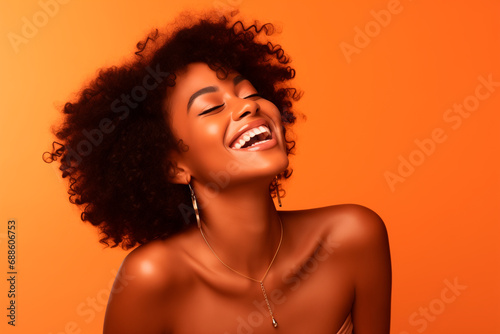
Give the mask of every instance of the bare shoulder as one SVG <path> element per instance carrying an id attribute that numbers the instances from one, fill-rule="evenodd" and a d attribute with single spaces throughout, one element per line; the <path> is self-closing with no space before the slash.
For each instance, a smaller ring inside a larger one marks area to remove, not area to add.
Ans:
<path id="1" fill-rule="evenodd" d="M 130 273 L 136 277 L 135 282 L 138 288 L 140 286 L 146 289 L 151 289 L 155 290 L 167 288 L 180 278 L 181 271 L 177 270 L 182 263 L 178 254 L 178 250 L 173 242 L 161 240 L 156 240 L 147 244 L 139 246 L 129 253 L 124 259 L 120 268 L 125 273 Z"/>
<path id="2" fill-rule="evenodd" d="M 392 274 L 390 250 L 388 236 L 385 224 L 378 214 L 364 206 L 352 204 L 345 204 L 294 212 L 289 212 L 289 220 L 296 226 L 296 230 L 310 230 L 323 235 L 330 242 L 338 246 L 339 252 L 345 255 L 346 271 L 351 273 L 355 290 L 355 298 L 352 309 L 354 324 L 357 333 L 384 334 L 389 333 L 390 323 Z"/>
<path id="3" fill-rule="evenodd" d="M 388 239 L 387 230 L 385 224 L 379 215 L 371 209 L 361 205 L 353 204 L 341 204 L 311 209 L 285 212 L 284 216 L 290 223 L 298 233 L 306 233 L 327 235 L 329 238 L 333 238 L 336 242 L 351 246 L 350 248 L 368 247 L 371 245 L 378 244 L 382 247 L 388 243 Z"/>
<path id="4" fill-rule="evenodd" d="M 182 275 L 183 271 L 175 269 L 180 269 L 181 262 L 173 247 L 168 247 L 164 241 L 157 240 L 136 248 L 128 254 L 122 262 L 114 282 L 109 298 L 105 316 L 103 334 L 114 333 L 168 333 L 169 315 L 176 316 L 170 312 L 164 312 L 169 306 L 169 300 L 174 296 L 173 292 L 179 281 L 183 279 Z"/>
<path id="5" fill-rule="evenodd" d="M 333 227 L 338 230 L 341 229 L 345 235 L 345 241 L 352 243 L 353 246 L 369 246 L 377 243 L 384 244 L 388 238 L 386 226 L 381 217 L 374 211 L 364 206 L 355 204 L 344 204 L 325 208 L 325 215 L 331 215 Z"/>

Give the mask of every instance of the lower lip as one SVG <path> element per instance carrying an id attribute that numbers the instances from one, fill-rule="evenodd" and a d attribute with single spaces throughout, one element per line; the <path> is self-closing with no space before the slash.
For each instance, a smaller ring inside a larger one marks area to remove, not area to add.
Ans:
<path id="1" fill-rule="evenodd" d="M 277 145 L 277 141 L 273 136 L 271 139 L 265 142 L 261 143 L 255 145 L 250 147 L 237 149 L 233 149 L 233 150 L 238 151 L 257 151 L 269 149 Z"/>

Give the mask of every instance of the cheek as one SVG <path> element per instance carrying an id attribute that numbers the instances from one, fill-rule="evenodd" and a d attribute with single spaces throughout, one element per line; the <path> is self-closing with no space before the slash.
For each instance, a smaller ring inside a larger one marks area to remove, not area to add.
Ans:
<path id="1" fill-rule="evenodd" d="M 210 124 L 205 127 L 205 131 L 208 136 L 213 137 L 220 137 L 219 134 L 221 130 L 219 125 L 217 124 Z"/>
<path id="2" fill-rule="evenodd" d="M 225 129 L 222 124 L 215 122 L 205 122 L 198 124 L 191 129 L 191 137 L 193 140 L 193 145 L 196 145 L 199 149 L 204 150 L 211 150 L 223 145 L 224 133 Z"/>
<path id="3" fill-rule="evenodd" d="M 272 118 L 274 122 L 278 121 L 281 122 L 281 116 L 278 108 L 271 102 L 267 100 L 266 100 L 260 104 L 262 104 L 262 109 L 267 111 L 268 116 Z"/>

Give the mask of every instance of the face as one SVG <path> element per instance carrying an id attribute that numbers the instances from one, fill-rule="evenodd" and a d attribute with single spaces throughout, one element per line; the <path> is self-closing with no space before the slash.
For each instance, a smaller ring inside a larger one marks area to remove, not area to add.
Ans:
<path id="1" fill-rule="evenodd" d="M 175 86 L 168 88 L 165 108 L 174 136 L 190 148 L 184 153 L 173 152 L 171 157 L 177 164 L 181 172 L 173 182 L 178 183 L 187 183 L 192 177 L 198 182 L 206 183 L 213 182 L 231 184 L 261 180 L 271 181 L 273 177 L 287 168 L 288 161 L 279 110 L 273 103 L 261 97 L 251 83 L 236 72 L 230 72 L 225 80 L 218 79 L 215 72 L 204 63 L 191 63 L 184 71 L 177 73 Z"/>

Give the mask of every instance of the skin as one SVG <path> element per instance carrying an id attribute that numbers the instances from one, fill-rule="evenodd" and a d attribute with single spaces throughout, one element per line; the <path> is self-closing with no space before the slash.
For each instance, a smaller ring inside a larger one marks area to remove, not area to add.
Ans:
<path id="1" fill-rule="evenodd" d="M 165 240 L 156 240 L 133 250 L 123 261 L 111 293 L 105 316 L 104 333 L 163 333 L 167 334 L 220 333 L 302 333 L 328 334 L 337 333 L 351 312 L 355 334 L 388 334 L 390 326 L 391 262 L 387 232 L 384 223 L 376 213 L 363 206 L 349 204 L 295 211 L 276 211 L 268 190 L 269 183 L 288 166 L 279 112 L 273 103 L 253 94 L 258 93 L 248 80 L 234 81 L 239 73 L 231 72 L 225 80 L 220 80 L 205 63 L 193 63 L 177 75 L 176 85 L 167 92 L 165 108 L 176 137 L 189 147 L 188 151 L 170 155 L 178 167 L 168 175 L 171 182 L 191 185 L 195 190 L 201 214 L 203 231 L 215 252 L 226 264 L 243 274 L 258 279 L 262 278 L 278 246 L 281 232 L 280 219 L 283 223 L 283 239 L 278 255 L 263 283 L 279 327 L 274 328 L 259 284 L 235 273 L 224 266 L 209 249 L 196 226 Z M 244 125 L 256 119 L 265 119 L 277 141 L 275 147 L 253 152 L 230 149 L 228 140 Z M 193 94 L 203 88 L 212 86 L 217 90 L 198 95 L 187 110 L 188 102 Z M 206 114 L 199 114 L 216 106 L 221 106 Z"/>

